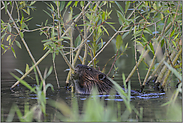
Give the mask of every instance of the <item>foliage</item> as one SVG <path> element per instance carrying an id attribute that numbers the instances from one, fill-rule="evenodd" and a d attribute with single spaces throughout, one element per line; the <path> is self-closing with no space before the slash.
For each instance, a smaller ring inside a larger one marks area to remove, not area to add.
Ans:
<path id="1" fill-rule="evenodd" d="M 8 122 L 12 121 L 15 113 L 16 112 L 21 123 L 22 122 L 30 122 L 34 120 L 34 119 L 40 122 L 41 121 L 43 120 L 43 115 L 46 116 L 46 103 L 47 105 L 46 98 L 46 93 L 43 91 L 45 87 L 45 91 L 46 90 L 50 87 L 52 90 L 52 91 L 54 90 L 52 85 L 50 84 L 46 84 L 46 86 L 43 86 L 43 82 L 41 82 L 39 83 L 38 77 L 35 67 L 34 69 L 35 75 L 35 79 L 37 83 L 37 86 L 33 87 L 30 86 L 26 81 L 22 80 L 18 77 L 12 73 L 11 74 L 18 80 L 20 80 L 20 83 L 30 90 L 30 93 L 34 92 L 37 96 L 37 104 L 36 104 L 29 109 L 29 104 L 25 103 L 24 110 L 24 116 L 21 112 L 17 105 L 14 104 L 11 109 L 9 115 L 7 119 L 7 123 Z M 51 66 L 49 70 L 48 73 L 46 68 L 45 70 L 44 77 L 44 81 L 45 81 L 47 77 L 51 74 L 52 70 L 52 68 Z"/>
<path id="2" fill-rule="evenodd" d="M 92 65 L 96 69 L 98 61 L 97 57 L 111 42 L 115 42 L 116 54 L 110 58 L 105 65 L 103 71 L 110 60 L 114 58 L 114 61 L 107 75 L 109 75 L 114 66 L 114 72 L 121 66 L 115 65 L 118 58 L 123 55 L 128 48 L 128 44 L 134 43 L 135 51 L 135 55 L 137 51 L 141 54 L 138 60 L 135 56 L 136 65 L 125 81 L 123 80 L 125 87 L 127 82 L 143 60 L 148 70 L 144 82 L 139 84 L 144 87 L 149 77 L 154 76 L 156 72 L 159 75 L 155 83 L 161 83 L 162 87 L 165 87 L 167 78 L 171 71 L 182 81 L 180 75 L 182 71 L 182 58 L 181 54 L 182 50 L 181 36 L 182 32 L 182 5 L 180 1 L 127 1 L 123 2 L 111 1 L 71 1 L 67 2 L 63 1 L 44 2 L 47 6 L 47 10 L 43 10 L 49 18 L 42 23 L 38 25 L 36 29 L 30 30 L 28 25 L 32 18 L 31 15 L 31 11 L 36 10 L 33 5 L 37 2 L 25 1 L 2 1 L 1 11 L 4 9 L 10 20 L 1 19 L 1 47 L 4 55 L 10 48 L 16 58 L 14 47 L 14 43 L 20 48 L 22 48 L 20 41 L 17 40 L 18 35 L 19 36 L 34 64 L 30 69 L 28 65 L 26 65 L 25 74 L 18 69 L 15 70 L 24 76 L 19 78 L 13 74 L 12 75 L 32 92 L 37 93 L 38 104 L 31 109 L 25 104 L 25 109 L 24 116 L 15 104 L 9 114 L 13 114 L 16 112 L 21 122 L 22 121 L 32 121 L 32 117 L 33 113 L 36 109 L 40 109 L 40 113 L 45 115 L 46 111 L 46 91 L 48 87 L 53 88 L 51 84 L 45 84 L 45 80 L 51 73 L 53 67 L 50 67 L 49 71 L 46 70 L 43 78 L 37 66 L 49 53 L 52 53 L 53 65 L 56 55 L 61 54 L 70 69 L 66 82 L 69 82 L 70 75 L 74 68 L 75 64 L 79 59 L 82 64 Z M 86 102 L 84 112 L 92 112 L 90 113 L 85 113 L 80 116 L 76 101 L 74 101 L 73 109 L 71 109 L 62 102 L 61 103 L 53 102 L 58 109 L 63 113 L 63 115 L 59 114 L 59 119 L 65 121 L 86 121 L 86 119 L 90 119 L 94 121 L 121 121 L 129 121 L 128 117 L 133 110 L 142 120 L 142 109 L 140 113 L 130 104 L 130 86 L 128 86 L 128 93 L 126 93 L 112 80 L 118 92 L 123 99 L 127 109 L 124 111 L 128 113 L 121 116 L 121 111 L 118 113 L 115 112 L 120 109 L 109 106 L 104 107 L 104 101 L 99 100 L 95 93 Z M 25 32 L 33 32 L 39 30 L 40 35 L 44 35 L 47 37 L 42 42 L 44 46 L 43 50 L 47 50 L 44 56 L 36 63 L 24 39 L 25 37 Z M 36 87 L 32 87 L 22 79 L 34 68 L 37 85 Z M 176 90 L 174 97 L 168 104 L 174 102 L 179 92 Z M 111 21 L 111 15 L 114 14 L 118 17 L 118 21 L 113 20 Z M 105 35 L 112 37 L 107 41 L 103 40 Z M 131 40 L 126 43 L 126 37 L 132 35 Z M 76 14 L 74 10 L 79 8 L 79 12 Z M 116 28 L 113 24 L 118 24 L 121 26 Z M 78 33 L 75 40 L 74 36 L 74 32 Z M 9 116 L 7 121 L 11 121 L 12 117 Z M 41 79 L 41 82 L 38 81 L 38 74 Z M 109 33 L 112 28 L 114 34 Z M 89 54 L 90 58 L 89 61 L 86 61 Z M 41 121 L 40 115 L 37 120 Z M 115 11 L 111 9 L 114 5 Z M 151 60 L 150 53 L 153 57 Z M 16 7 L 16 11 L 12 10 Z M 139 75 L 139 82 L 141 77 Z M 169 67 L 170 70 L 166 71 Z M 178 89 L 181 88 L 180 84 Z M 155 67 L 156 64 L 159 67 Z M 98 109 L 98 115 L 96 112 Z M 11 16 L 15 14 L 16 16 Z"/>
<path id="3" fill-rule="evenodd" d="M 15 57 L 16 57 L 15 51 L 13 47 L 13 44 L 16 44 L 20 48 L 22 47 L 19 42 L 19 41 L 16 40 L 17 36 L 20 36 L 22 39 L 24 36 L 23 30 L 25 29 L 29 30 L 28 25 L 26 23 L 32 19 L 32 17 L 26 17 L 24 16 L 25 14 L 30 15 L 30 10 L 35 10 L 35 7 L 33 6 L 36 1 L 31 2 L 25 1 L 4 1 L 3 5 L 4 3 L 5 12 L 7 12 L 7 8 L 8 9 L 10 5 L 11 7 L 11 13 L 7 13 L 12 15 L 13 13 L 13 7 L 15 6 L 17 10 L 18 15 L 16 19 L 13 19 L 16 21 L 11 20 L 11 19 L 6 22 L 1 19 L 1 48 L 3 49 L 3 53 L 2 54 L 6 53 L 7 50 L 11 49 Z M 13 27 L 14 23 L 16 23 L 19 29 L 19 33 L 15 32 L 12 27 Z M 7 45 L 4 41 L 7 41 L 8 43 Z M 15 4 L 17 5 L 14 5 Z"/>
<path id="4" fill-rule="evenodd" d="M 57 117 L 60 121 L 69 122 L 110 122 L 133 121 L 142 121 L 142 115 L 143 111 L 141 107 L 139 112 L 134 106 L 130 104 L 130 98 L 131 94 L 130 83 L 127 90 L 127 87 L 126 90 L 127 93 L 124 92 L 124 91 L 116 82 L 112 80 L 117 92 L 119 93 L 121 97 L 124 101 L 124 103 L 127 108 L 124 112 L 121 110 L 121 106 L 120 104 L 114 105 L 115 102 L 114 99 L 115 92 L 111 92 L 109 97 L 109 101 L 104 101 L 105 95 L 101 96 L 102 95 L 97 95 L 97 90 L 95 89 L 93 90 L 92 95 L 91 94 L 84 103 L 83 108 L 83 110 L 81 114 L 78 112 L 80 112 L 78 104 L 77 97 L 73 97 L 72 102 L 72 108 L 71 108 L 62 100 L 56 101 L 50 100 L 48 103 L 60 111 L 56 113 L 56 119 Z M 130 115 L 131 117 L 132 112 L 133 110 L 139 118 L 129 119 Z M 123 79 L 124 81 L 125 83 L 125 79 Z"/>
<path id="5" fill-rule="evenodd" d="M 136 64 L 130 75 L 128 76 L 126 81 L 129 81 L 129 79 L 133 74 L 136 69 L 138 73 L 138 66 L 142 60 L 140 59 L 144 56 L 144 62 L 147 67 L 148 71 L 147 72 L 143 83 L 140 82 L 140 75 L 138 74 L 139 78 L 139 82 L 142 87 L 142 91 L 149 77 L 150 78 L 156 74 L 159 74 L 157 79 L 155 83 L 162 83 L 161 87 L 164 89 L 167 79 L 171 73 L 165 70 L 168 68 L 163 65 L 163 61 L 168 61 L 168 64 L 175 68 L 180 72 L 182 71 L 181 64 L 182 66 L 182 59 L 181 55 L 175 57 L 175 56 L 171 55 L 174 52 L 181 52 L 182 47 L 181 40 L 182 26 L 181 28 L 182 22 L 182 4 L 177 1 L 166 2 L 158 1 L 153 1 L 125 2 L 125 10 L 116 0 L 116 4 L 119 9 L 120 10 L 116 10 L 119 19 L 119 23 L 123 26 L 120 32 L 123 40 L 128 35 L 132 32 L 132 36 L 131 40 L 133 40 L 135 48 L 135 56 Z M 142 54 L 137 62 L 137 51 Z M 149 54 L 153 54 L 152 60 Z M 154 66 L 158 64 L 158 68 Z M 165 68 L 161 70 L 162 66 Z M 150 71 L 152 73 L 150 76 Z M 163 75 L 164 77 L 166 79 L 163 79 Z M 168 58 L 165 57 L 168 55 Z M 174 62 L 174 58 L 176 59 Z M 150 52 L 147 54 L 145 53 Z"/>

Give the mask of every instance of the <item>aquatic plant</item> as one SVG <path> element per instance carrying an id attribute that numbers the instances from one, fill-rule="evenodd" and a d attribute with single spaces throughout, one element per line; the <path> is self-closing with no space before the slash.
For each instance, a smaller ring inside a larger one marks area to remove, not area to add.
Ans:
<path id="1" fill-rule="evenodd" d="M 126 92 L 122 89 L 120 85 L 117 84 L 114 80 L 110 79 L 114 85 L 115 86 L 115 90 L 119 93 L 120 97 L 123 99 L 126 109 L 123 111 L 120 104 L 114 105 L 115 103 L 115 97 L 116 93 L 115 91 L 110 93 L 108 98 L 110 99 L 107 102 L 105 99 L 105 95 L 98 95 L 97 93 L 97 89 L 93 89 L 91 95 L 85 100 L 83 106 L 81 114 L 80 111 L 78 103 L 79 102 L 76 96 L 73 96 L 71 104 L 73 105 L 70 107 L 62 100 L 57 101 L 49 100 L 48 103 L 52 106 L 56 108 L 60 112 L 56 111 L 55 116 L 55 118 L 61 121 L 68 122 L 108 122 L 135 121 L 142 121 L 143 119 L 143 108 L 141 107 L 139 111 L 132 105 L 130 103 L 131 92 L 130 81 L 128 84 L 128 88 L 125 88 Z M 130 117 L 132 114 L 133 111 L 137 116 L 138 117 Z M 125 79 L 123 78 L 124 83 L 125 83 Z"/>
<path id="2" fill-rule="evenodd" d="M 22 119 L 23 116 L 17 106 L 13 106 L 12 110 L 10 110 L 10 114 L 14 114 L 16 112 L 21 121 L 32 121 L 32 110 L 34 111 L 38 108 L 41 113 L 45 114 L 46 106 L 46 91 L 50 84 L 45 83 L 46 76 L 50 74 L 51 68 L 48 73 L 46 72 L 44 78 L 39 69 L 38 64 L 43 60 L 51 53 L 52 55 L 53 67 L 56 77 L 58 88 L 60 87 L 59 84 L 56 70 L 55 57 L 60 54 L 64 59 L 68 66 L 69 70 L 68 75 L 66 78 L 66 83 L 69 84 L 69 79 L 77 60 L 83 64 L 87 64 L 97 68 L 98 59 L 97 58 L 112 41 L 115 44 L 116 54 L 112 55 L 110 60 L 115 59 L 107 75 L 110 76 L 110 72 L 114 69 L 115 73 L 119 67 L 116 61 L 122 56 L 128 47 L 128 43 L 134 43 L 135 65 L 131 72 L 128 76 L 124 85 L 126 85 L 136 70 L 137 70 L 141 92 L 151 79 L 155 77 L 155 85 L 157 89 L 162 90 L 166 89 L 168 77 L 170 77 L 170 73 L 174 71 L 178 77 L 179 85 L 171 99 L 167 104 L 174 104 L 181 86 L 182 62 L 182 43 L 181 39 L 182 29 L 182 3 L 179 1 L 127 1 L 122 3 L 115 1 L 71 1 L 67 2 L 63 1 L 44 2 L 47 6 L 47 10 L 43 10 L 51 20 L 45 20 L 44 23 L 37 25 L 39 27 L 30 31 L 28 23 L 33 17 L 25 17 L 25 15 L 31 16 L 31 11 L 36 9 L 33 5 L 37 2 L 25 1 L 2 1 L 2 5 L 1 10 L 5 10 L 5 12 L 9 18 L 7 21 L 1 18 L 1 47 L 4 55 L 6 55 L 7 50 L 11 50 L 16 58 L 15 51 L 13 47 L 15 43 L 20 48 L 22 47 L 16 39 L 19 36 L 29 55 L 33 63 L 33 65 L 19 78 L 12 74 L 18 81 L 10 88 L 13 88 L 20 83 L 24 85 L 32 92 L 36 93 L 38 97 L 38 104 L 33 109 L 29 110 L 29 106 L 25 105 L 25 109 L 24 116 L 28 119 Z M 115 121 L 121 121 L 121 113 L 117 113 L 118 117 L 111 115 L 110 112 L 113 111 L 111 107 L 107 107 L 107 111 L 105 110 L 103 102 L 93 95 L 87 102 L 85 111 L 95 112 L 88 105 L 92 105 L 97 102 L 100 105 L 94 105 L 95 109 L 99 109 L 100 115 L 84 114 L 81 119 L 86 121 L 86 118 L 94 119 L 96 121 L 109 121 L 111 117 Z M 48 51 L 36 62 L 25 40 L 25 32 L 33 32 L 39 30 L 40 35 L 44 35 L 47 37 L 42 42 L 44 46 L 44 50 Z M 127 107 L 126 113 L 122 118 L 124 120 L 129 121 L 128 117 L 130 112 L 133 110 L 138 114 L 130 104 L 129 97 L 129 93 L 124 93 L 116 84 L 116 88 L 120 95 L 124 100 L 124 102 Z M 41 83 L 38 82 L 38 77 L 36 73 L 37 87 L 32 87 L 23 80 L 36 67 Z M 143 62 L 146 66 L 147 72 L 142 84 L 138 66 Z M 63 117 L 67 121 L 80 119 L 78 117 L 74 117 L 69 107 L 66 109 L 61 109 L 65 106 L 62 102 L 60 110 L 73 118 L 69 119 Z M 118 18 L 118 22 L 110 22 L 110 17 L 114 12 Z M 76 39 L 73 38 L 74 32 L 74 28 L 79 34 Z M 108 41 L 104 41 L 103 37 L 106 33 L 110 38 Z M 131 41 L 126 42 L 126 37 L 132 34 Z M 79 14 L 73 12 L 74 8 L 79 8 Z M 111 6 L 116 6 L 116 11 L 111 11 Z M 120 27 L 115 27 L 113 23 L 119 23 Z M 110 28 L 114 31 L 111 35 L 109 32 Z M 8 117 L 7 121 L 11 121 L 13 117 Z M 105 67 L 109 62 L 107 61 L 104 66 L 103 72 Z M 76 116 L 79 116 L 78 112 L 74 112 Z M 138 52 L 141 54 L 138 59 Z M 85 54 L 81 55 L 82 50 Z M 91 58 L 87 61 L 88 56 Z M 139 114 L 140 120 L 142 115 Z M 16 8 L 16 12 L 12 10 Z M 16 17 L 12 15 L 16 13 Z M 102 8 L 107 6 L 107 9 Z M 37 120 L 40 121 L 40 116 Z M 101 115 L 105 117 L 98 117 Z"/>
<path id="3" fill-rule="evenodd" d="M 35 93 L 37 98 L 37 104 L 36 104 L 30 107 L 32 108 L 30 110 L 29 104 L 25 103 L 24 110 L 24 114 L 22 114 L 22 113 L 16 104 L 13 104 L 13 105 L 6 120 L 8 122 L 12 121 L 15 113 L 17 114 L 20 121 L 21 122 L 32 122 L 34 120 L 39 121 L 39 122 L 44 120 L 44 118 L 46 115 L 46 103 L 47 105 L 46 98 L 46 92 L 49 87 L 53 90 L 52 91 L 54 90 L 52 85 L 50 83 L 43 85 L 43 82 L 44 81 L 44 83 L 46 79 L 51 73 L 53 68 L 51 66 L 48 71 L 46 67 L 44 74 L 43 80 L 40 83 L 39 81 L 37 72 L 34 66 L 33 69 L 34 67 L 35 79 L 37 83 L 37 84 L 34 88 L 25 81 L 18 77 L 12 73 L 10 74 L 13 76 L 23 85 L 28 89 L 30 90 L 30 93 Z"/>

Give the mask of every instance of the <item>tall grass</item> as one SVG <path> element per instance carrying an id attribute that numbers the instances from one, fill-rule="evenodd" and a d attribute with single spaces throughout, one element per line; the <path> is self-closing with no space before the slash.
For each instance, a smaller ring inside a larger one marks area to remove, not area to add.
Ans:
<path id="1" fill-rule="evenodd" d="M 128 88 L 125 88 L 126 92 L 117 84 L 114 80 L 110 79 L 114 85 L 116 90 L 117 91 L 112 90 L 109 97 L 109 101 L 105 100 L 105 95 L 102 96 L 97 94 L 97 89 L 93 89 L 92 93 L 87 100 L 84 101 L 83 108 L 82 112 L 81 113 L 79 108 L 78 101 L 77 97 L 72 98 L 72 106 L 70 107 L 62 100 L 56 101 L 52 100 L 48 101 L 48 105 L 49 104 L 59 110 L 60 111 L 56 113 L 56 118 L 60 120 L 60 121 L 69 122 L 112 122 L 131 121 L 142 121 L 143 115 L 143 107 L 142 109 L 141 107 L 139 112 L 130 102 L 131 90 L 130 83 L 129 81 Z M 126 109 L 122 110 L 122 108 L 120 104 L 116 104 L 115 100 L 116 91 L 120 95 L 124 102 Z M 134 113 L 138 116 L 131 119 L 132 113 Z M 125 84 L 125 80 L 124 78 L 124 82 Z"/>

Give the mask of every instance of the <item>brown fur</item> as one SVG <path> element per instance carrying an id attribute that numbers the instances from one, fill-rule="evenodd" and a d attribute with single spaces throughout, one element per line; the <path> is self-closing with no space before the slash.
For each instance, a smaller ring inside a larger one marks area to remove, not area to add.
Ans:
<path id="1" fill-rule="evenodd" d="M 111 81 L 109 80 L 105 74 L 91 67 L 84 65 L 78 64 L 75 68 L 75 73 L 73 77 L 75 86 L 75 91 L 76 93 L 85 94 L 91 94 L 92 89 L 95 87 L 98 89 L 99 94 L 105 94 L 109 93 L 109 92 L 111 89 L 113 85 Z"/>

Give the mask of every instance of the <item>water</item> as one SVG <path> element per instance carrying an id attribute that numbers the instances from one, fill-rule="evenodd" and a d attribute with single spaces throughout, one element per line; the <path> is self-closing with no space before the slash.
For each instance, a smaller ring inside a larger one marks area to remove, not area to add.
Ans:
<path id="1" fill-rule="evenodd" d="M 37 101 L 36 94 L 29 94 L 27 89 L 21 85 L 17 86 L 13 92 L 9 89 L 17 80 L 9 73 L 11 72 L 20 77 L 22 76 L 13 69 L 19 69 L 24 72 L 27 63 L 31 67 L 32 61 L 29 56 L 20 39 L 16 39 L 19 40 L 22 46 L 22 50 L 14 46 L 16 54 L 17 54 L 17 58 L 14 57 L 11 51 L 7 51 L 1 58 L 1 114 L 5 121 L 11 108 L 13 104 L 17 104 L 20 109 L 23 110 L 25 102 L 29 102 L 32 107 Z M 81 96 L 72 94 L 64 88 L 67 75 L 67 72 L 63 71 L 69 68 L 60 54 L 56 58 L 56 68 L 61 88 L 62 89 L 58 89 L 55 77 L 54 72 L 47 78 L 46 83 L 51 83 L 54 87 L 55 91 L 53 92 L 49 89 L 47 93 L 47 99 L 52 99 L 56 100 L 62 98 L 70 107 L 71 101 L 76 95 L 80 100 L 84 102 L 88 96 Z M 155 121 L 156 118 L 155 114 L 163 109 L 162 104 L 168 101 L 167 96 L 163 93 L 150 93 L 149 95 L 145 94 L 138 96 L 131 96 L 131 103 L 139 110 L 140 107 L 143 107 L 143 121 Z M 32 33 L 25 33 L 25 39 L 36 61 L 42 57 L 46 51 L 43 51 L 43 46 L 41 42 L 44 38 L 44 36 L 40 36 L 36 31 Z M 129 49 L 126 53 L 128 56 L 124 55 L 116 62 L 120 65 L 119 69 L 118 74 L 116 74 L 115 80 L 122 86 L 122 72 L 127 76 L 135 65 L 134 60 L 134 53 L 133 49 Z M 42 10 L 46 10 L 46 6 L 41 2 L 37 2 L 35 6 L 39 6 L 36 11 L 32 12 L 32 16 L 34 16 L 33 20 L 28 24 L 32 25 L 31 29 L 35 28 L 35 23 L 40 24 L 44 20 L 46 20 L 47 16 Z M 115 54 L 114 49 L 114 45 L 110 44 L 104 51 L 104 52 L 100 54 L 98 58 L 100 62 L 99 62 L 98 66 L 102 69 L 106 62 Z M 45 68 L 49 68 L 52 64 L 52 57 L 50 53 L 39 65 L 42 75 L 44 72 Z M 131 79 L 131 85 L 133 90 L 139 90 L 140 88 L 137 77 L 136 72 Z M 145 65 L 140 65 L 139 70 L 141 77 L 141 81 L 145 76 Z M 26 77 L 25 80 L 32 85 L 36 84 L 36 81 Z M 106 66 L 106 74 L 109 70 L 113 60 Z M 128 36 L 124 42 L 128 42 L 132 46 L 133 44 L 132 42 Z M 114 100 L 123 104 L 123 100 L 121 98 L 118 97 Z M 48 107 L 46 112 L 53 112 L 52 108 Z M 18 121 L 17 115 L 15 116 L 14 121 Z M 34 77 L 34 73 L 32 71 L 30 76 Z M 110 40 L 106 36 L 105 41 Z M 108 97 L 104 100 L 110 100 Z M 82 103 L 78 105 L 82 106 Z M 3 16 L 4 18 L 7 16 Z"/>

